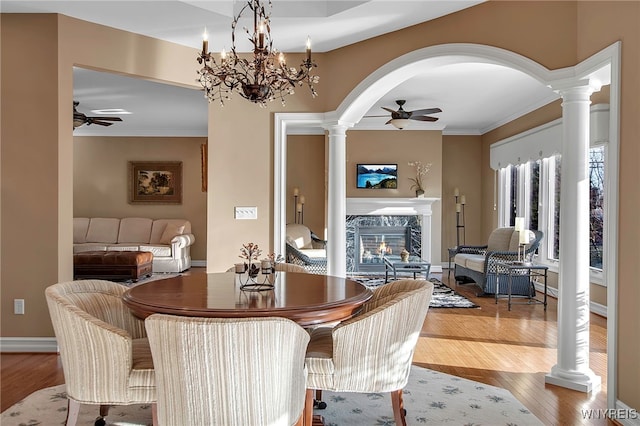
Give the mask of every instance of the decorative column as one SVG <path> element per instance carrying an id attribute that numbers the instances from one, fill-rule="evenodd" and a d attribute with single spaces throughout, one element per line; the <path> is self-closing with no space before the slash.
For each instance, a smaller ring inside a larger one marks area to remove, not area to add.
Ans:
<path id="1" fill-rule="evenodd" d="M 328 209 L 327 262 L 327 275 L 346 277 L 346 131 L 350 126 L 338 123 L 329 125 L 324 128 L 328 130 L 329 141 L 328 146 L 329 155 L 328 192 Z"/>
<path id="2" fill-rule="evenodd" d="M 545 377 L 544 382 L 584 392 L 598 391 L 602 381 L 589 367 L 589 331 L 590 327 L 589 292 L 590 281 L 589 266 L 589 165 L 588 160 L 590 119 L 589 115 L 590 95 L 601 87 L 592 85 L 587 80 L 577 81 L 560 82 L 551 85 L 562 97 L 562 163 L 559 243 L 560 247 L 559 278 L 557 363 Z"/>

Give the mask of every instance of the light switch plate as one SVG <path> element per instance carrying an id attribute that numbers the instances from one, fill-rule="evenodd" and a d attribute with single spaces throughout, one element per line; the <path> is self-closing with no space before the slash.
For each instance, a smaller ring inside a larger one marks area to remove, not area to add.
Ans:
<path id="1" fill-rule="evenodd" d="M 257 219 L 257 207 L 253 206 L 254 207 L 248 206 L 250 207 L 235 207 L 235 211 L 234 218 L 238 220 Z"/>

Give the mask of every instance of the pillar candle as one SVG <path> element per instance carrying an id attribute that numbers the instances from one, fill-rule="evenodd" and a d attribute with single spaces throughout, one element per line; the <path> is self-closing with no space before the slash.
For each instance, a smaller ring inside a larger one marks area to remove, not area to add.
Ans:
<path id="1" fill-rule="evenodd" d="M 520 232 L 524 230 L 524 217 L 516 217 L 515 220 L 515 230 Z"/>
<path id="2" fill-rule="evenodd" d="M 304 205 L 305 203 L 305 198 L 304 196 L 300 196 L 300 203 Z"/>
<path id="3" fill-rule="evenodd" d="M 529 242 L 529 230 L 525 229 L 524 229 L 520 231 L 519 232 L 519 244 L 528 244 Z"/>
<path id="4" fill-rule="evenodd" d="M 238 273 L 244 273 L 245 269 L 245 264 L 243 263 L 236 263 L 235 266 L 235 272 Z"/>
<path id="5" fill-rule="evenodd" d="M 299 189 L 298 187 L 294 187 L 293 191 L 293 195 L 296 196 L 300 195 L 299 194 Z"/>
<path id="6" fill-rule="evenodd" d="M 454 190 L 454 196 L 457 196 L 455 197 L 459 196 L 459 189 L 456 187 Z"/>
<path id="7" fill-rule="evenodd" d="M 465 195 L 462 195 L 461 197 L 461 201 L 460 203 L 464 205 L 465 203 L 466 205 L 466 200 Z"/>
<path id="8" fill-rule="evenodd" d="M 297 212 L 301 212 L 302 210 L 302 203 L 298 202 L 300 203 L 297 203 Z"/>

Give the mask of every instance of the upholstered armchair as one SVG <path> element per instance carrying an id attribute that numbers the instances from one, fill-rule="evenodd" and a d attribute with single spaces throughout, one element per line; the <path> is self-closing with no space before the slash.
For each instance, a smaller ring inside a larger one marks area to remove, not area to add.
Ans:
<path id="1" fill-rule="evenodd" d="M 313 390 L 325 390 L 341 392 L 390 392 L 396 425 L 406 425 L 402 399 L 402 391 L 408 380 L 413 355 L 429 306 L 433 291 L 433 283 L 421 280 L 398 280 L 375 289 L 372 298 L 364 304 L 361 313 L 333 327 L 319 327 L 311 331 L 311 339 L 307 349 L 306 364 L 308 373 L 307 382 L 307 401 L 305 407 L 306 421 L 311 421 L 313 402 Z"/>
<path id="2" fill-rule="evenodd" d="M 307 227 L 301 224 L 286 224 L 286 251 L 287 263 L 294 264 L 302 266 L 310 272 L 315 273 L 322 274 L 326 273 L 327 258 L 326 257 L 326 241 L 321 239 Z"/>
<path id="3" fill-rule="evenodd" d="M 305 399 L 305 370 L 304 366 L 305 350 L 309 340 L 309 334 L 293 321 L 283 318 L 203 318 L 155 314 L 148 317 L 145 321 L 155 365 L 158 390 L 158 421 L 164 426 L 206 425 L 211 426 L 289 426 L 295 424 L 302 425 Z"/>
<path id="4" fill-rule="evenodd" d="M 80 404 L 100 405 L 100 415 L 95 426 L 104 425 L 109 405 L 152 404 L 153 424 L 157 426 L 155 405 L 156 397 L 155 376 L 151 354 L 143 321 L 132 315 L 121 299 L 126 287 L 113 282 L 98 280 L 83 280 L 52 285 L 45 290 L 45 294 L 62 361 L 68 400 L 68 407 L 66 425 L 76 425 Z"/>
<path id="5" fill-rule="evenodd" d="M 508 262 L 520 259 L 524 261 L 531 261 L 543 237 L 543 232 L 536 230 L 527 231 L 533 236 L 519 254 L 519 232 L 512 227 L 496 228 L 490 235 L 487 245 L 475 246 L 462 245 L 457 247 L 454 259 L 454 274 L 456 281 L 461 283 L 473 281 L 481 288 L 481 295 L 488 294 L 495 294 L 499 276 L 500 276 L 498 268 L 500 262 Z M 529 296 L 535 295 L 535 290 L 529 280 L 528 276 L 520 276 L 512 280 L 512 294 L 516 295 Z M 502 280 L 505 286 L 499 289 L 500 293 L 506 293 L 506 279 Z"/>

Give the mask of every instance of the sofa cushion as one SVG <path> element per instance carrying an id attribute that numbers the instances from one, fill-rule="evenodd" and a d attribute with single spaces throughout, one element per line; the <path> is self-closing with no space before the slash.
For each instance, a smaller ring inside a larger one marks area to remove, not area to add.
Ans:
<path id="1" fill-rule="evenodd" d="M 145 251 L 153 253 L 154 258 L 163 257 L 172 257 L 172 250 L 170 246 L 164 245 L 150 245 L 142 244 L 138 247 L 140 251 Z"/>
<path id="2" fill-rule="evenodd" d="M 191 234 L 191 225 L 189 221 L 182 219 L 158 219 L 153 221 L 151 236 L 149 243 L 153 245 L 161 244 L 160 241 L 163 234 L 166 228 L 167 224 L 171 223 L 175 224 L 179 226 L 184 226 L 183 234 Z"/>
<path id="3" fill-rule="evenodd" d="M 514 227 L 508 227 L 506 228 L 498 228 L 493 231 L 490 235 L 488 240 L 487 249 L 489 251 L 510 251 L 510 244 L 512 236 L 514 232 Z"/>
<path id="4" fill-rule="evenodd" d="M 118 244 L 112 245 L 114 244 L 107 245 L 107 251 L 144 251 L 139 249 L 139 244 L 135 244 L 132 243 L 128 244 Z"/>
<path id="5" fill-rule="evenodd" d="M 310 258 L 316 259 L 325 258 L 326 258 L 326 250 L 324 249 L 303 249 L 299 251 Z"/>
<path id="6" fill-rule="evenodd" d="M 106 251 L 107 249 L 107 244 L 93 243 L 83 243 L 79 244 L 74 244 L 73 249 L 73 253 L 78 253 L 90 251 Z"/>
<path id="7" fill-rule="evenodd" d="M 313 249 L 312 242 L 311 233 L 308 227 L 304 225 L 300 224 L 286 224 L 286 234 L 287 238 L 293 241 L 296 248 L 301 249 Z"/>
<path id="8" fill-rule="evenodd" d="M 89 218 L 74 218 L 73 223 L 73 244 L 85 243 L 90 220 Z"/>
<path id="9" fill-rule="evenodd" d="M 454 263 L 463 267 L 469 267 L 468 262 L 476 263 L 480 263 L 484 264 L 485 255 L 481 254 L 459 253 L 454 257 Z M 484 266 L 481 266 L 479 270 L 480 272 L 483 270 Z"/>
<path id="10" fill-rule="evenodd" d="M 117 243 L 120 219 L 115 218 L 91 218 L 86 238 L 86 242 L 109 243 Z"/>
<path id="11" fill-rule="evenodd" d="M 484 272 L 485 258 L 485 256 L 481 255 L 467 255 L 470 257 L 467 257 L 465 265 L 466 268 L 475 271 L 480 272 Z"/>
<path id="12" fill-rule="evenodd" d="M 117 242 L 120 244 L 125 243 L 148 243 L 150 240 L 153 220 L 149 218 L 137 218 L 129 217 L 121 219 Z"/>
<path id="13" fill-rule="evenodd" d="M 183 234 L 185 226 L 183 225 L 179 225 L 175 223 L 167 223 L 167 224 L 160 239 L 160 244 L 171 244 L 171 241 L 175 236 Z"/>

